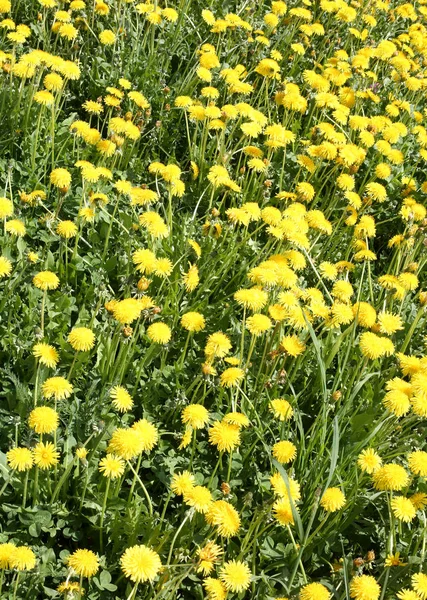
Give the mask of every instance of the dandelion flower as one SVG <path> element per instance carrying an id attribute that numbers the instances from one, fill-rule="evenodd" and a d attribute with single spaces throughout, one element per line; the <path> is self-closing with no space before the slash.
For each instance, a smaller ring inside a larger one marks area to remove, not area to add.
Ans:
<path id="1" fill-rule="evenodd" d="M 157 443 L 159 438 L 159 435 L 157 427 L 146 419 L 141 419 L 133 423 L 132 429 L 136 431 L 139 435 L 141 440 L 142 450 L 148 452 L 152 450 Z"/>
<path id="2" fill-rule="evenodd" d="M 191 404 L 183 410 L 181 418 L 183 423 L 188 425 L 195 429 L 199 429 L 204 427 L 208 423 L 209 417 L 209 413 L 205 407 L 199 404 Z"/>
<path id="3" fill-rule="evenodd" d="M 168 325 L 162 322 L 157 322 L 149 326 L 147 330 L 147 335 L 152 342 L 162 344 L 166 344 L 170 341 L 171 337 L 171 331 Z"/>
<path id="4" fill-rule="evenodd" d="M 50 175 L 50 180 L 51 184 L 60 189 L 66 190 L 69 188 L 71 181 L 71 176 L 69 172 L 65 169 L 61 168 L 57 168 L 52 171 Z"/>
<path id="5" fill-rule="evenodd" d="M 44 291 L 49 290 L 53 290 L 57 288 L 59 284 L 59 280 L 56 274 L 55 274 L 50 271 L 43 271 L 36 274 L 33 279 L 33 284 L 38 288 Z"/>
<path id="6" fill-rule="evenodd" d="M 237 385 L 244 377 L 244 370 L 238 367 L 230 367 L 223 372 L 220 377 L 220 382 L 222 387 L 233 387 Z"/>
<path id="7" fill-rule="evenodd" d="M 329 600 L 331 595 L 328 589 L 320 583 L 314 582 L 315 583 L 308 584 L 302 587 L 299 596 L 300 600 Z"/>
<path id="8" fill-rule="evenodd" d="M 333 487 L 327 489 L 324 493 L 320 502 L 321 506 L 323 507 L 326 512 L 335 512 L 341 509 L 345 504 L 346 500 L 345 496 L 339 488 Z"/>
<path id="9" fill-rule="evenodd" d="M 189 506 L 193 507 L 198 512 L 203 513 L 207 513 L 212 503 L 212 497 L 211 493 L 209 489 L 203 486 L 192 486 L 188 491 L 184 493 L 184 500 Z"/>
<path id="10" fill-rule="evenodd" d="M 68 337 L 68 341 L 75 351 L 87 351 L 91 349 L 94 345 L 95 341 L 95 336 L 91 329 L 84 327 L 76 327 L 78 328 L 73 328 Z"/>
<path id="11" fill-rule="evenodd" d="M 220 572 L 219 576 L 226 589 L 234 593 L 239 593 L 249 588 L 251 580 L 251 572 L 248 566 L 245 562 L 232 560 L 225 563 Z"/>
<path id="12" fill-rule="evenodd" d="M 249 317 L 246 321 L 246 326 L 250 333 L 255 336 L 259 336 L 269 330 L 272 326 L 272 322 L 268 316 L 258 313 Z"/>
<path id="13" fill-rule="evenodd" d="M 11 468 L 20 472 L 29 470 L 33 465 L 33 457 L 32 453 L 29 449 L 21 447 L 16 447 L 7 452 L 7 459 L 8 463 Z"/>
<path id="14" fill-rule="evenodd" d="M 182 495 L 187 494 L 190 489 L 194 486 L 195 480 L 194 475 L 188 471 L 184 471 L 180 473 L 175 473 L 172 478 L 171 485 L 171 489 L 175 495 Z"/>
<path id="15" fill-rule="evenodd" d="M 211 360 L 214 358 L 222 358 L 226 356 L 230 352 L 231 348 L 231 343 L 229 339 L 226 335 L 221 332 L 215 332 L 209 336 L 205 349 L 205 355 Z"/>
<path id="16" fill-rule="evenodd" d="M 4 197 L 0 197 L 0 219 L 4 219 L 12 215 L 13 213 L 13 203 L 8 199 Z"/>
<path id="17" fill-rule="evenodd" d="M 112 310 L 114 318 L 124 325 L 129 324 L 136 320 L 140 315 L 142 311 L 142 307 L 140 302 L 136 299 L 132 298 L 128 298 L 118 302 L 114 305 Z"/>
<path id="18" fill-rule="evenodd" d="M 209 440 L 211 444 L 217 447 L 220 452 L 230 452 L 240 445 L 240 430 L 238 426 L 218 421 L 216 421 L 210 429 L 209 432 Z"/>
<path id="19" fill-rule="evenodd" d="M 96 554 L 90 550 L 84 549 L 77 549 L 74 553 L 70 554 L 67 560 L 68 565 L 77 575 L 85 577 L 92 577 L 99 571 L 99 560 Z"/>
<path id="20" fill-rule="evenodd" d="M 133 406 L 133 400 L 131 396 L 127 390 L 121 386 L 116 386 L 111 389 L 110 394 L 114 408 L 121 412 L 126 412 L 130 410 Z"/>
<path id="21" fill-rule="evenodd" d="M 418 450 L 413 452 L 408 455 L 408 464 L 409 468 L 414 475 L 425 477 L 427 476 L 427 452 L 422 451 Z"/>
<path id="22" fill-rule="evenodd" d="M 11 561 L 13 552 L 16 550 L 16 546 L 11 543 L 2 543 L 0 546 L 0 569 L 6 569 L 10 568 Z"/>
<path id="23" fill-rule="evenodd" d="M 159 556 L 155 551 L 144 545 L 136 545 L 126 549 L 120 559 L 120 563 L 123 573 L 133 582 L 138 583 L 147 581 L 152 582 L 156 578 L 162 567 L 161 561 Z"/>
<path id="24" fill-rule="evenodd" d="M 289 420 L 293 415 L 293 410 L 290 404 L 287 400 L 283 399 L 275 399 L 270 402 L 270 408 L 274 414 L 276 418 L 277 418 L 281 421 Z"/>
<path id="25" fill-rule="evenodd" d="M 43 470 L 48 469 L 57 464 L 59 459 L 59 453 L 53 444 L 49 442 L 47 443 L 39 442 L 35 447 L 33 451 L 34 463 L 36 466 Z"/>
<path id="26" fill-rule="evenodd" d="M 350 597 L 356 600 L 378 600 L 379 596 L 380 596 L 381 588 L 373 577 L 369 575 L 361 575 L 353 578 L 350 583 Z"/>
<path id="27" fill-rule="evenodd" d="M 358 457 L 357 463 L 361 470 L 369 474 L 372 474 L 380 468 L 382 464 L 382 459 L 373 448 L 367 448 L 360 453 Z"/>
<path id="28" fill-rule="evenodd" d="M 75 234 L 76 236 L 78 230 L 76 224 L 69 220 L 63 220 L 65 221 L 60 221 L 56 229 L 56 231 L 60 236 L 66 238 L 64 239 L 69 239 L 75 237 Z"/>
<path id="29" fill-rule="evenodd" d="M 51 434 L 59 427 L 59 417 L 57 412 L 52 408 L 45 406 L 41 406 L 32 410 L 29 416 L 28 422 L 30 427 L 38 434 Z"/>
<path id="30" fill-rule="evenodd" d="M 423 573 L 417 573 L 412 575 L 411 582 L 412 582 L 412 586 L 415 591 L 422 600 L 426 600 L 427 596 L 427 576 Z"/>
<path id="31" fill-rule="evenodd" d="M 212 577 L 209 577 L 203 580 L 203 587 L 205 588 L 207 596 L 207 600 L 225 600 L 227 595 L 227 590 L 224 585 L 221 581 Z"/>
<path id="32" fill-rule="evenodd" d="M 73 390 L 73 386 L 66 378 L 59 376 L 49 378 L 45 381 L 42 387 L 42 392 L 44 397 L 48 399 L 52 398 L 52 397 L 56 400 L 63 400 L 71 396 Z"/>
<path id="33" fill-rule="evenodd" d="M 284 440 L 276 443 L 273 447 L 272 452 L 275 459 L 281 463 L 285 464 L 292 461 L 296 456 L 296 447 L 292 442 Z"/>
<path id="34" fill-rule="evenodd" d="M 247 416 L 241 413 L 233 411 L 233 412 L 227 414 L 223 417 L 222 421 L 225 423 L 229 423 L 237 426 L 240 428 L 244 428 L 249 426 L 250 422 Z"/>
<path id="35" fill-rule="evenodd" d="M 204 316 L 200 313 L 196 312 L 188 312 L 183 315 L 181 319 L 181 324 L 184 329 L 190 332 L 197 332 L 202 331 L 205 327 L 205 320 Z"/>
<path id="36" fill-rule="evenodd" d="M 241 521 L 237 510 L 228 502 L 224 500 L 219 500 L 212 503 L 205 517 L 208 524 L 215 526 L 220 536 L 227 538 L 229 538 L 237 534 L 240 527 Z"/>
<path id="37" fill-rule="evenodd" d="M 373 473 L 373 482 L 375 488 L 381 491 L 400 491 L 408 485 L 409 481 L 409 475 L 403 467 L 397 464 L 389 463 L 381 467 Z"/>
<path id="38" fill-rule="evenodd" d="M 33 355 L 38 358 L 41 364 L 49 368 L 54 368 L 57 364 L 59 360 L 58 353 L 54 347 L 48 344 L 44 343 L 39 343 L 34 345 L 33 350 Z"/>
<path id="39" fill-rule="evenodd" d="M 119 477 L 124 473 L 125 465 L 124 460 L 120 457 L 113 454 L 107 454 L 104 458 L 100 460 L 99 465 L 99 471 L 106 477 L 111 479 L 115 479 Z"/>
<path id="40" fill-rule="evenodd" d="M 17 237 L 21 237 L 25 236 L 26 232 L 26 228 L 23 222 L 17 219 L 7 221 L 5 225 L 5 231 L 12 234 L 12 235 L 16 235 Z"/>
<path id="41" fill-rule="evenodd" d="M 395 496 L 391 501 L 391 506 L 394 516 L 398 519 L 405 522 L 410 522 L 415 518 L 416 514 L 416 509 L 414 505 L 409 498 L 402 496 Z"/>
<path id="42" fill-rule="evenodd" d="M 36 558 L 34 553 L 29 547 L 25 546 L 19 546 L 15 547 L 11 553 L 10 562 L 10 567 L 19 571 L 30 570 L 34 568 L 36 564 Z"/>
<path id="43" fill-rule="evenodd" d="M 280 343 L 280 345 L 283 349 L 289 356 L 296 357 L 303 353 L 305 351 L 306 347 L 305 343 L 299 339 L 297 335 L 289 335 L 283 337 Z"/>
<path id="44" fill-rule="evenodd" d="M 0 278 L 4 277 L 9 276 L 12 270 L 12 264 L 10 260 L 3 256 L 0 256 Z"/>
<path id="45" fill-rule="evenodd" d="M 126 460 L 130 460 L 141 454 L 143 451 L 143 440 L 137 430 L 130 428 L 118 428 L 113 432 L 107 451 L 109 453 L 113 453 Z"/>

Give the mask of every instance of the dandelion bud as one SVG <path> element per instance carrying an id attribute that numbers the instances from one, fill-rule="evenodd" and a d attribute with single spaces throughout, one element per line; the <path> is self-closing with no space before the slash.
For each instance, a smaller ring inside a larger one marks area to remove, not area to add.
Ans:
<path id="1" fill-rule="evenodd" d="M 332 399 L 336 402 L 337 402 L 341 399 L 342 395 L 342 392 L 340 390 L 336 390 L 332 395 Z"/>
<path id="2" fill-rule="evenodd" d="M 416 272 L 418 269 L 418 263 L 416 262 L 412 262 L 407 266 L 407 270 L 411 272 Z"/>
<path id="3" fill-rule="evenodd" d="M 231 492 L 231 488 L 228 482 L 222 482 L 221 486 L 221 490 L 224 495 L 229 495 Z"/>
<path id="4" fill-rule="evenodd" d="M 125 113 L 124 117 L 126 121 L 128 121 L 132 120 L 133 116 L 132 112 L 129 111 Z"/>
<path id="5" fill-rule="evenodd" d="M 363 566 L 365 562 L 363 558 L 361 557 L 357 557 L 359 558 L 354 559 L 353 563 L 355 567 L 359 568 L 359 567 Z"/>
<path id="6" fill-rule="evenodd" d="M 371 551 L 368 551 L 367 556 L 366 558 L 367 562 L 371 562 L 375 560 L 375 552 L 373 550 L 369 550 Z"/>
<path id="7" fill-rule="evenodd" d="M 213 208 L 211 212 L 212 216 L 215 217 L 219 217 L 220 213 L 220 212 L 217 208 Z"/>
<path id="8" fill-rule="evenodd" d="M 152 281 L 146 278 L 147 277 L 143 277 L 141 278 L 140 278 L 137 284 L 137 289 L 140 291 L 146 291 L 148 288 L 151 282 Z"/>
<path id="9" fill-rule="evenodd" d="M 132 327 L 128 326 L 125 326 L 122 331 L 123 335 L 127 338 L 132 336 L 133 331 Z"/>
<path id="10" fill-rule="evenodd" d="M 419 301 L 422 306 L 425 306 L 427 303 L 427 292 L 425 291 L 421 292 L 420 291 L 419 297 Z"/>
<path id="11" fill-rule="evenodd" d="M 159 119 L 157 122 L 156 120 L 156 127 L 159 128 L 161 127 L 162 123 Z"/>

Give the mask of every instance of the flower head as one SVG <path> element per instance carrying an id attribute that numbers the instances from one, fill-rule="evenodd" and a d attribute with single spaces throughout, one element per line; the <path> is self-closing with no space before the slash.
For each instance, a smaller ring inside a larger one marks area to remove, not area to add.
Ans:
<path id="1" fill-rule="evenodd" d="M 111 479 L 115 479 L 119 477 L 124 473 L 125 465 L 124 460 L 120 457 L 116 456 L 113 454 L 107 454 L 104 458 L 100 460 L 99 465 L 99 471 L 106 477 Z"/>
<path id="2" fill-rule="evenodd" d="M 227 590 L 235 593 L 239 593 L 245 590 L 249 587 L 251 580 L 251 572 L 246 562 L 232 560 L 225 563 L 220 572 L 220 579 Z"/>
<path id="3" fill-rule="evenodd" d="M 326 587 L 319 583 L 315 582 L 305 585 L 301 590 L 299 596 L 300 600 L 329 600 L 331 595 L 329 591 Z"/>
<path id="4" fill-rule="evenodd" d="M 36 564 L 36 558 L 34 553 L 29 547 L 25 546 L 19 546 L 15 547 L 11 553 L 10 560 L 10 567 L 19 571 L 30 570 L 34 568 Z"/>
<path id="5" fill-rule="evenodd" d="M 34 345 L 33 350 L 33 355 L 38 358 L 41 364 L 49 368 L 53 368 L 58 364 L 59 358 L 57 350 L 52 346 L 48 344 L 44 343 L 39 343 Z"/>
<path id="6" fill-rule="evenodd" d="M 380 595 L 381 589 L 379 585 L 373 577 L 369 575 L 361 575 L 353 578 L 350 584 L 350 597 L 356 600 L 377 600 Z"/>
<path id="7" fill-rule="evenodd" d="M 73 391 L 73 386 L 66 378 L 59 376 L 47 378 L 42 387 L 42 392 L 44 397 L 48 399 L 53 398 L 56 400 L 62 400 L 66 399 L 70 397 Z"/>
<path id="8" fill-rule="evenodd" d="M 84 549 L 79 549 L 68 556 L 67 562 L 68 566 L 78 575 L 85 577 L 92 577 L 99 571 L 99 560 L 96 554 L 90 550 Z"/>
<path id="9" fill-rule="evenodd" d="M 72 329 L 72 330 L 68 336 L 68 341 L 75 351 L 87 351 L 91 349 L 94 345 L 95 341 L 95 336 L 91 329 L 84 327 L 77 327 Z"/>
<path id="10" fill-rule="evenodd" d="M 48 469 L 57 464 L 59 459 L 59 453 L 53 444 L 49 442 L 47 443 L 39 442 L 35 447 L 33 451 L 34 460 L 34 464 L 38 467 L 43 470 Z"/>
<path id="11" fill-rule="evenodd" d="M 149 326 L 147 330 L 147 335 L 152 342 L 160 344 L 166 344 L 170 341 L 171 337 L 171 331 L 168 325 L 162 322 L 156 322 Z"/>
<path id="12" fill-rule="evenodd" d="M 230 452 L 240 445 L 240 430 L 239 426 L 234 425 L 224 422 L 216 421 L 210 429 L 209 432 L 209 439 L 210 443 L 217 447 L 220 452 Z"/>
<path id="13" fill-rule="evenodd" d="M 208 511 L 205 516 L 207 523 L 217 527 L 218 534 L 223 537 L 228 538 L 237 534 L 241 523 L 239 515 L 236 509 L 228 502 L 224 500 L 218 500 L 211 504 Z"/>
<path id="14" fill-rule="evenodd" d="M 126 549 L 120 559 L 120 565 L 125 575 L 134 582 L 137 583 L 148 581 L 152 582 L 160 571 L 162 567 L 161 561 L 159 556 L 155 551 L 144 545 L 136 545 Z"/>
<path id="15" fill-rule="evenodd" d="M 110 398 L 111 396 L 113 406 L 120 412 L 126 412 L 130 410 L 133 406 L 133 399 L 129 393 L 124 387 L 120 386 L 114 386 L 110 392 Z"/>
<path id="16" fill-rule="evenodd" d="M 16 447 L 7 452 L 7 461 L 11 468 L 20 472 L 29 470 L 33 465 L 33 456 L 31 450 L 23 447 Z"/>
<path id="17" fill-rule="evenodd" d="M 345 504 L 346 500 L 345 496 L 339 488 L 333 487 L 327 489 L 324 493 L 321 499 L 320 503 L 326 512 L 335 512 L 341 509 Z"/>
<path id="18" fill-rule="evenodd" d="M 28 421 L 29 425 L 36 433 L 41 434 L 49 434 L 54 432 L 58 428 L 59 424 L 59 417 L 57 412 L 53 409 L 49 407 L 45 406 L 40 406 L 42 407 L 37 407 L 31 411 Z"/>
<path id="19" fill-rule="evenodd" d="M 199 404 L 192 404 L 183 409 L 182 416 L 181 416 L 183 424 L 187 424 L 194 429 L 199 429 L 204 427 L 208 423 L 209 417 L 209 413 L 205 407 Z"/>
<path id="20" fill-rule="evenodd" d="M 43 271 L 36 274 L 33 279 L 33 282 L 36 287 L 44 291 L 56 289 L 59 285 L 59 279 L 55 274 L 50 271 Z"/>

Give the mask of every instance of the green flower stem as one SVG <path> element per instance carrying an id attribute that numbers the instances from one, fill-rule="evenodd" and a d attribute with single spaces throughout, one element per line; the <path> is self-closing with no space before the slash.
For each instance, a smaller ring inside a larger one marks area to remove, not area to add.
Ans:
<path id="1" fill-rule="evenodd" d="M 38 481 L 39 473 L 39 469 L 36 465 L 35 469 L 35 473 L 33 485 L 33 507 L 35 507 L 37 503 L 38 499 Z"/>
<path id="2" fill-rule="evenodd" d="M 110 478 L 107 478 L 106 486 L 103 503 L 101 512 L 100 525 L 100 552 L 102 555 L 103 551 L 103 526 L 106 508 L 107 503 L 108 499 L 110 484 Z"/>
<path id="3" fill-rule="evenodd" d="M 149 512 L 150 517 L 154 516 L 153 515 L 153 509 L 151 500 L 147 490 L 144 484 L 133 467 L 129 461 L 126 462 L 134 474 L 134 481 L 132 485 L 132 492 L 134 487 L 135 479 L 139 483 L 143 491 L 147 501 Z M 140 464 L 140 461 L 138 461 L 138 468 Z M 142 454 L 140 457 L 141 458 Z"/>
<path id="4" fill-rule="evenodd" d="M 83 594 L 83 575 L 80 575 L 79 582 L 79 593 L 78 600 L 82 600 Z"/>
<path id="5" fill-rule="evenodd" d="M 34 389 L 33 399 L 34 407 L 38 406 L 37 405 L 38 395 L 38 387 L 40 371 L 40 364 L 39 359 L 36 358 L 36 366 L 37 364 L 36 371 L 36 375 Z"/>
<path id="6" fill-rule="evenodd" d="M 191 511 L 187 511 L 187 512 L 184 518 L 176 532 L 172 540 L 169 552 L 167 561 L 166 566 L 169 566 L 171 561 L 173 550 L 177 539 L 180 533 L 191 514 Z"/>
<path id="7" fill-rule="evenodd" d="M 41 331 L 42 339 L 44 336 L 44 316 L 46 299 L 47 291 L 45 290 L 44 289 L 43 294 L 41 308 Z"/>
<path id="8" fill-rule="evenodd" d="M 27 470 L 25 475 L 24 484 L 23 497 L 22 504 L 22 508 L 25 508 L 26 504 L 27 494 L 28 485 L 29 475 L 30 470 Z"/>
<path id="9" fill-rule="evenodd" d="M 16 574 L 16 577 L 13 590 L 13 600 L 16 600 L 17 595 L 17 591 L 19 582 L 20 573 L 19 570 Z"/>
<path id="10" fill-rule="evenodd" d="M 191 335 L 191 331 L 188 331 L 188 332 L 184 346 L 181 356 L 178 366 L 178 370 L 182 370 L 184 363 L 188 347 L 189 342 Z"/>
<path id="11" fill-rule="evenodd" d="M 423 305 L 418 311 L 414 320 L 407 334 L 400 350 L 401 353 L 404 353 L 408 345 L 417 326 L 422 316 L 425 311 L 425 307 Z"/>

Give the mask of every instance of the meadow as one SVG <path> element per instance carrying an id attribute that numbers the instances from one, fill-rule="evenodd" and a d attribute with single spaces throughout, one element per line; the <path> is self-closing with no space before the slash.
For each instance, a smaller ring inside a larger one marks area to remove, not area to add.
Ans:
<path id="1" fill-rule="evenodd" d="M 204 600 L 427 600 L 427 358 L 426 353 L 427 267 L 427 0 L 348 0 L 199 1 L 75 0 L 0 0 L 0 598 L 6 600 Z"/>

